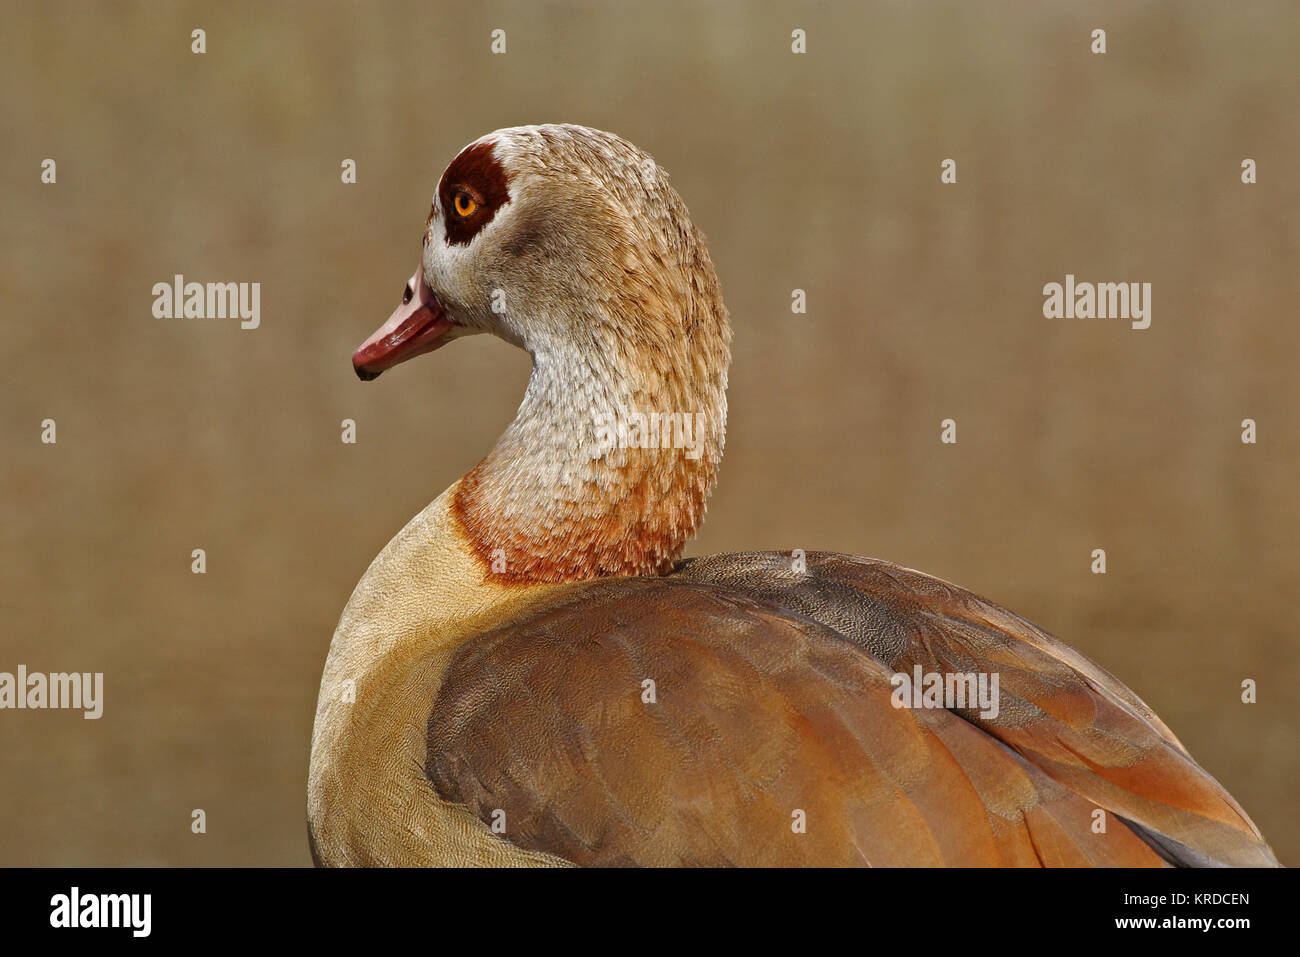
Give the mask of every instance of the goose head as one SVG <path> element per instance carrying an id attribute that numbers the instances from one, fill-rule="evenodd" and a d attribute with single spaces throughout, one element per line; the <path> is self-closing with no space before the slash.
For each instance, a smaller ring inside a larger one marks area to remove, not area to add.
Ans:
<path id="1" fill-rule="evenodd" d="M 725 425 L 730 326 L 706 243 L 661 168 L 644 152 L 613 134 L 577 126 L 549 125 L 504 129 L 488 134 L 463 149 L 441 175 L 426 222 L 420 263 L 403 290 L 401 306 L 353 355 L 354 371 L 365 380 L 458 338 L 487 332 L 529 352 L 534 367 L 519 414 L 487 458 L 462 480 L 459 512 L 484 554 L 503 555 L 508 577 L 540 582 L 665 571 L 696 529 L 720 459 Z M 646 429 L 665 437 L 688 416 L 689 443 L 668 448 Z"/>
<path id="2" fill-rule="evenodd" d="M 401 306 L 352 356 L 355 372 L 367 380 L 396 365 L 467 335 L 488 332 L 537 355 L 554 355 L 593 342 L 603 347 L 657 346 L 670 349 L 696 332 L 725 348 L 729 333 L 716 278 L 703 241 L 663 170 L 647 154 L 613 134 L 576 126 L 551 125 L 502 129 L 486 135 L 463 149 L 441 175 L 426 222 L 420 263 L 403 288 Z"/>

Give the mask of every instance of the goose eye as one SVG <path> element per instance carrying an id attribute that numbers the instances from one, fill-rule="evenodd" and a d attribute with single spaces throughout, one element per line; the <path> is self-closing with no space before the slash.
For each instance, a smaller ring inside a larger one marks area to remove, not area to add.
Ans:
<path id="1" fill-rule="evenodd" d="M 456 192 L 453 202 L 454 209 L 458 216 L 463 218 L 468 217 L 474 213 L 477 208 L 478 204 L 476 200 L 465 191 Z"/>
<path id="2" fill-rule="evenodd" d="M 409 304 L 413 296 L 413 290 L 409 281 L 404 288 L 402 299 L 402 304 Z"/>

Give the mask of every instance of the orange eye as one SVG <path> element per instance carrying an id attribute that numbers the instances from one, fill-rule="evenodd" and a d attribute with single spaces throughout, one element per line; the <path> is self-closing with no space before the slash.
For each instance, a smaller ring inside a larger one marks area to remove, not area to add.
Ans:
<path id="1" fill-rule="evenodd" d="M 462 191 L 456 193 L 453 202 L 454 208 L 457 215 L 463 218 L 471 216 L 476 211 L 478 204 L 476 200 L 466 192 Z"/>

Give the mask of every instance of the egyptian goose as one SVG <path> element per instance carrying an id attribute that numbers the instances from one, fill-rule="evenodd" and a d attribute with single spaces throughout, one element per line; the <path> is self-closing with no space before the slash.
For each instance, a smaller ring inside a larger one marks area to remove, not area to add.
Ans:
<path id="1" fill-rule="evenodd" d="M 706 244 L 662 170 L 642 151 L 610 133 L 570 125 L 499 129 L 463 149 L 441 176 L 424 231 L 422 257 L 397 310 L 352 357 L 362 380 L 472 333 L 492 333 L 528 351 L 534 368 L 517 416 L 485 459 L 411 520 L 374 559 L 341 615 L 324 667 L 312 744 L 307 817 L 313 858 L 320 865 L 1276 865 L 1272 852 L 1245 813 L 1135 694 L 1108 673 L 1026 620 L 951 584 L 890 563 L 828 553 L 749 553 L 678 559 L 701 520 L 723 451 L 730 326 Z M 900 696 L 898 675 L 997 676 L 997 707 L 955 698 Z"/>

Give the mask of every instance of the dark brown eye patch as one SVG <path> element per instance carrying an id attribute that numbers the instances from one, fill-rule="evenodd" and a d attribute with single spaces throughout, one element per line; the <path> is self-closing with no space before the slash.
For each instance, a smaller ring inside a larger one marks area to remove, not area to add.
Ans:
<path id="1" fill-rule="evenodd" d="M 467 245 L 480 230 L 493 218 L 500 207 L 510 202 L 509 177 L 494 153 L 493 144 L 488 141 L 472 145 L 461 152 L 445 171 L 438 187 L 439 204 L 442 210 L 447 245 Z"/>

